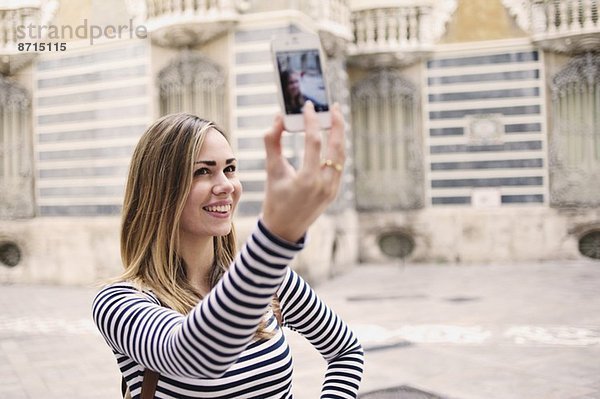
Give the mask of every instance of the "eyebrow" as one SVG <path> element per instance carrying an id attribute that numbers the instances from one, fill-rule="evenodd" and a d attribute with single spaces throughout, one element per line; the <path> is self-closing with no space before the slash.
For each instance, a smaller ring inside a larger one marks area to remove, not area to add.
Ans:
<path id="1" fill-rule="evenodd" d="M 216 166 L 217 162 L 212 160 L 198 160 L 200 161 L 195 161 L 195 164 L 201 163 L 204 164 L 211 166 Z M 227 159 L 225 163 L 228 165 L 236 161 L 236 158 L 229 158 L 231 159 Z"/>

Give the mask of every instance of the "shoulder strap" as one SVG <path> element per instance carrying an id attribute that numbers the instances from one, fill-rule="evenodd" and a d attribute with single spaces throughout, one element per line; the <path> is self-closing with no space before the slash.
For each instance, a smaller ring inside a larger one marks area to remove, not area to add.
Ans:
<path id="1" fill-rule="evenodd" d="M 147 368 L 144 371 L 141 394 L 141 399 L 154 399 L 154 397 L 156 390 L 160 374 Z"/>
<path id="2" fill-rule="evenodd" d="M 142 386 L 141 394 L 140 399 L 154 399 L 155 394 L 160 374 L 159 373 L 146 368 L 144 371 Z M 124 399 L 131 399 L 131 395 L 124 378 L 122 376 L 122 394 Z"/>
<path id="3" fill-rule="evenodd" d="M 140 398 L 143 399 L 154 399 L 155 394 L 160 374 L 145 367 L 144 371 L 142 383 L 142 388 Z M 121 385 L 121 389 L 124 399 L 131 399 L 131 395 L 128 387 L 123 376 L 122 378 Z M 151 292 L 141 290 L 142 293 L 147 295 L 154 301 L 161 306 L 164 306 L 160 300 Z"/>

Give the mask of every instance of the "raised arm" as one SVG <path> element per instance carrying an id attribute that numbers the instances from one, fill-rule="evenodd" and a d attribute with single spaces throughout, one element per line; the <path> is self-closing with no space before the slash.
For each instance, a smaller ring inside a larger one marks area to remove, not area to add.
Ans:
<path id="1" fill-rule="evenodd" d="M 325 304 L 320 299 L 312 289 L 300 276 L 289 268 L 285 279 L 278 292 L 284 326 L 300 333 L 319 351 L 328 364 L 326 373 L 321 392 L 321 399 L 330 398 L 356 398 L 363 372 L 364 356 L 362 347 L 353 332 L 340 317 Z"/>
<path id="2" fill-rule="evenodd" d="M 233 364 L 252 339 L 272 297 L 285 275 L 286 266 L 302 245 L 288 243 L 274 236 L 260 222 L 230 269 L 199 305 L 186 316 L 161 306 L 147 294 L 143 294 L 127 284 L 117 284 L 106 287 L 97 296 L 93 304 L 94 321 L 113 350 L 121 354 L 125 354 L 144 366 L 161 373 L 195 378 L 216 378 L 224 374 Z"/>

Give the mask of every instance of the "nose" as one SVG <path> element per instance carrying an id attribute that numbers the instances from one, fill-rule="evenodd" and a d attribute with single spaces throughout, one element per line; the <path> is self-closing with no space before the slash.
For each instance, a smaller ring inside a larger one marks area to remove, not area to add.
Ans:
<path id="1" fill-rule="evenodd" d="M 213 194 L 218 195 L 229 194 L 233 193 L 235 188 L 232 181 L 223 173 L 220 173 L 215 176 L 215 181 L 212 190 Z"/>

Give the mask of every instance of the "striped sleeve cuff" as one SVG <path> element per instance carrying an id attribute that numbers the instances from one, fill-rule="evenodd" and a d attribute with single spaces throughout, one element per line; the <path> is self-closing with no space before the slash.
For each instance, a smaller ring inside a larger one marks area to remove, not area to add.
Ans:
<path id="1" fill-rule="evenodd" d="M 304 248 L 305 243 L 306 239 L 306 233 L 298 242 L 294 243 L 281 238 L 267 229 L 261 218 L 258 221 L 258 229 L 256 234 L 259 241 L 264 242 L 264 239 L 274 244 L 278 247 L 285 252 L 289 252 L 294 254 L 300 250 Z"/>

